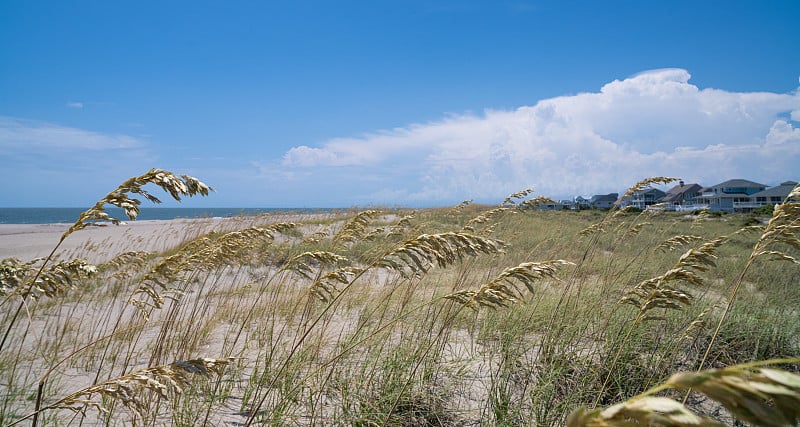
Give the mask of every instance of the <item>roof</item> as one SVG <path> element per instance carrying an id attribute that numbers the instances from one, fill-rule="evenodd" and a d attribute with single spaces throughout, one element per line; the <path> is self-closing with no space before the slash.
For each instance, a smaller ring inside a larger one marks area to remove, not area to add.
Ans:
<path id="1" fill-rule="evenodd" d="M 691 184 L 677 185 L 667 191 L 666 195 L 660 200 L 663 202 L 671 202 L 680 201 L 686 193 L 699 193 L 702 188 L 699 184 L 693 183 Z"/>
<path id="2" fill-rule="evenodd" d="M 779 196 L 783 198 L 787 197 L 792 190 L 797 184 L 797 183 L 791 181 L 787 181 L 778 186 L 767 189 L 750 195 L 750 197 L 772 197 Z"/>
<path id="3" fill-rule="evenodd" d="M 608 193 L 610 194 L 602 195 L 596 195 L 592 196 L 591 201 L 592 203 L 603 202 L 615 202 L 618 198 L 618 193 Z"/>
<path id="4" fill-rule="evenodd" d="M 749 188 L 757 187 L 761 187 L 766 188 L 766 185 L 747 180 L 743 179 L 732 179 L 713 186 L 708 188 L 719 188 L 742 187 L 751 187 Z"/>
<path id="5" fill-rule="evenodd" d="M 702 188 L 699 184 L 693 183 L 691 184 L 677 185 L 673 187 L 669 190 L 667 192 L 668 195 L 675 194 L 681 194 L 685 193 L 689 191 L 696 191 Z"/>
<path id="6" fill-rule="evenodd" d="M 651 194 L 659 196 L 667 195 L 664 191 L 656 188 L 646 188 L 639 191 L 634 192 L 633 194 L 636 195 L 642 195 Z"/>

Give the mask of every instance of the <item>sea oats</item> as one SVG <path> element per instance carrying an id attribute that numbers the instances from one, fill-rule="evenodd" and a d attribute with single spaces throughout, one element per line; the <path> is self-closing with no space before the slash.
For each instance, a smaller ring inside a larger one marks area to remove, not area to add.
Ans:
<path id="1" fill-rule="evenodd" d="M 448 232 L 432 235 L 424 234 L 405 242 L 399 247 L 387 253 L 375 265 L 397 271 L 407 277 L 427 272 L 434 264 L 440 267 L 445 267 L 462 259 L 466 256 L 475 256 L 479 254 L 492 254 L 501 252 L 505 244 L 504 242 L 466 233 L 458 233 Z"/>
<path id="2" fill-rule="evenodd" d="M 720 307 L 716 304 L 715 304 L 708 307 L 701 312 L 687 327 L 682 338 L 685 339 L 691 339 L 694 333 L 703 329 L 708 326 L 708 315 Z"/>
<path id="3" fill-rule="evenodd" d="M 784 203 L 775 207 L 773 215 L 755 246 L 754 251 L 754 256 L 768 256 L 769 259 L 797 262 L 796 258 L 782 251 L 776 249 L 772 249 L 772 247 L 781 245 L 786 247 L 790 247 L 796 250 L 800 250 L 800 200 L 800 185 L 796 185 Z"/>
<path id="4" fill-rule="evenodd" d="M 338 268 L 320 276 L 312 285 L 309 289 L 310 294 L 327 303 L 333 299 L 339 291 L 337 284 L 347 285 L 351 283 L 359 274 L 363 273 L 364 269 L 349 266 Z"/>
<path id="5" fill-rule="evenodd" d="M 623 236 L 623 238 L 629 238 L 639 234 L 644 227 L 653 224 L 650 222 L 643 222 L 635 225 L 631 227 L 627 230 Z"/>
<path id="6" fill-rule="evenodd" d="M 519 203 L 515 200 L 521 200 L 534 192 L 533 188 L 528 188 L 523 190 L 513 193 L 504 199 L 500 204 L 500 206 L 505 207 L 515 207 Z"/>
<path id="7" fill-rule="evenodd" d="M 506 307 L 517 302 L 524 297 L 524 293 L 520 287 L 521 284 L 532 295 L 535 291 L 534 284 L 544 278 L 553 278 L 560 267 L 574 264 L 564 260 L 550 260 L 541 262 L 527 262 L 514 267 L 508 268 L 495 278 L 483 285 L 477 290 L 464 290 L 449 294 L 444 297 L 453 300 L 476 310 L 481 306 L 485 306 L 491 308 Z"/>
<path id="8" fill-rule="evenodd" d="M 42 259 L 37 259 L 32 262 L 15 264 L 13 260 L 4 260 L 0 266 L 0 295 L 17 295 L 24 297 L 40 298 L 42 296 L 53 297 L 63 294 L 68 290 L 74 289 L 79 281 L 90 277 L 97 273 L 97 267 L 80 258 L 45 266 Z"/>
<path id="9" fill-rule="evenodd" d="M 181 394 L 186 386 L 190 385 L 193 376 L 209 377 L 213 374 L 221 375 L 223 368 L 230 363 L 233 359 L 200 358 L 173 362 L 167 365 L 156 366 L 134 371 L 122 376 L 77 391 L 42 409 L 68 409 L 78 412 L 85 412 L 87 408 L 94 408 L 107 413 L 105 399 L 119 402 L 140 419 L 148 419 L 143 412 L 147 410 L 147 399 L 143 392 L 149 391 L 164 399 L 171 399 L 173 394 Z M 99 396 L 102 401 L 97 401 L 95 396 Z"/>
<path id="10" fill-rule="evenodd" d="M 784 426 L 797 425 L 800 421 L 800 376 L 789 372 L 767 368 L 753 369 L 745 365 L 690 373 L 677 373 L 670 377 L 666 384 L 671 387 L 681 390 L 694 390 L 702 393 L 721 404 L 737 418 L 755 425 L 770 426 Z"/>
<path id="11" fill-rule="evenodd" d="M 682 235 L 674 236 L 666 240 L 657 246 L 656 246 L 655 250 L 665 252 L 669 250 L 674 250 L 678 248 L 704 239 L 702 236 L 692 235 L 687 235 Z"/>
<path id="12" fill-rule="evenodd" d="M 678 261 L 677 266 L 692 268 L 699 271 L 705 271 L 710 267 L 716 267 L 716 261 L 717 257 L 716 252 L 717 248 L 723 243 L 727 241 L 726 235 L 707 242 L 699 247 L 690 249 L 681 256 Z"/>
<path id="13" fill-rule="evenodd" d="M 323 267 L 336 267 L 350 264 L 350 260 L 343 256 L 331 252 L 323 251 L 311 251 L 299 254 L 287 261 L 281 270 L 292 271 L 310 280 L 315 280 L 315 276 L 319 274 L 318 270 L 315 274 L 315 269 L 320 269 Z"/>
<path id="14" fill-rule="evenodd" d="M 405 235 L 408 230 L 411 229 L 412 225 L 411 221 L 416 217 L 416 211 L 412 211 L 412 212 L 400 218 L 395 224 L 391 226 L 387 234 L 387 237 L 399 237 Z"/>
<path id="15" fill-rule="evenodd" d="M 468 199 L 463 201 L 456 205 L 451 208 L 450 209 L 449 214 L 458 214 L 462 211 L 467 207 L 473 204 L 473 200 L 472 199 Z"/>
<path id="16" fill-rule="evenodd" d="M 64 235 L 61 240 L 73 232 L 84 228 L 99 221 L 107 221 L 117 225 L 120 220 L 110 217 L 105 211 L 104 205 L 108 204 L 122 208 L 129 219 L 135 220 L 140 211 L 141 200 L 133 198 L 129 198 L 128 194 L 137 194 L 154 203 L 161 203 L 160 199 L 147 192 L 143 187 L 149 183 L 155 184 L 171 195 L 175 200 L 180 201 L 182 196 L 190 197 L 197 195 L 207 196 L 213 189 L 195 178 L 185 175 L 180 178 L 171 172 L 158 169 L 153 169 L 140 176 L 130 178 L 97 202 L 93 207 L 81 214 L 75 223 Z"/>
<path id="17" fill-rule="evenodd" d="M 580 236 L 587 236 L 591 235 L 605 232 L 606 228 L 608 224 L 604 219 L 603 221 L 593 224 L 581 230 L 579 233 Z"/>
<path id="18" fill-rule="evenodd" d="M 261 226 L 255 226 L 222 234 L 214 239 L 204 236 L 187 243 L 174 254 L 164 259 L 153 267 L 143 278 L 131 299 L 131 304 L 139 308 L 146 317 L 149 309 L 162 307 L 166 297 L 181 291 L 171 285 L 185 279 L 185 275 L 198 271 L 210 271 L 228 265 L 248 265 L 264 260 L 259 248 L 272 243 L 275 233 L 284 233 L 295 228 L 296 224 L 287 222 Z M 146 299 L 138 298 L 139 294 Z"/>
<path id="19" fill-rule="evenodd" d="M 703 223 L 711 218 L 711 214 L 709 208 L 704 208 L 697 212 L 692 222 L 691 228 L 699 228 L 703 226 Z"/>
<path id="20" fill-rule="evenodd" d="M 669 398 L 648 396 L 614 405 L 603 410 L 586 411 L 585 409 L 579 409 L 570 414 L 566 422 L 567 427 L 626 427 L 645 426 L 678 427 L 724 427 L 725 425 L 710 418 L 698 416 L 680 403 Z"/>
<path id="21" fill-rule="evenodd" d="M 368 210 L 359 213 L 346 223 L 344 225 L 334 236 L 332 240 L 335 247 L 342 247 L 347 244 L 355 242 L 363 239 L 366 233 L 366 229 L 370 222 L 380 214 L 381 212 L 377 210 Z"/>
<path id="22" fill-rule="evenodd" d="M 519 202 L 517 206 L 520 209 L 537 209 L 542 206 L 551 205 L 555 205 L 557 202 L 553 199 L 549 197 L 545 196 L 537 196 L 537 197 Z"/>
<path id="23" fill-rule="evenodd" d="M 698 391 L 722 405 L 736 418 L 756 426 L 775 427 L 797 425 L 800 421 L 800 375 L 774 368 L 759 367 L 781 363 L 799 363 L 800 359 L 793 359 L 765 361 L 695 372 L 684 372 L 673 374 L 665 383 L 613 406 L 591 410 L 580 408 L 572 412 L 567 419 L 567 427 L 647 426 L 652 425 L 671 427 L 725 426 L 718 421 L 697 415 L 680 403 L 665 397 L 657 397 L 652 395 L 666 389 Z"/>
<path id="24" fill-rule="evenodd" d="M 698 287 L 704 284 L 703 278 L 696 272 L 703 272 L 716 265 L 716 249 L 728 238 L 720 237 L 695 248 L 690 249 L 681 256 L 673 268 L 661 275 L 641 282 L 627 292 L 618 302 L 622 304 L 630 304 L 639 308 L 637 320 L 650 320 L 654 318 L 646 316 L 647 312 L 655 308 L 680 309 L 684 306 L 689 305 L 694 301 L 693 294 L 683 289 L 675 287 L 674 283 L 686 283 Z"/>
<path id="25" fill-rule="evenodd" d="M 493 220 L 508 211 L 509 211 L 509 207 L 497 207 L 481 214 L 469 220 L 463 228 L 464 231 L 470 232 L 474 232 L 477 225 L 481 225 Z"/>
<path id="26" fill-rule="evenodd" d="M 311 245 L 318 244 L 324 239 L 329 236 L 329 231 L 317 231 L 309 235 L 304 237 L 303 243 Z"/>
<path id="27" fill-rule="evenodd" d="M 631 187 L 624 193 L 620 199 L 624 199 L 632 196 L 637 193 L 649 188 L 654 184 L 662 185 L 664 184 L 668 184 L 672 182 L 679 181 L 679 178 L 667 177 L 660 176 L 662 177 L 652 177 L 644 179 L 638 182 Z"/>

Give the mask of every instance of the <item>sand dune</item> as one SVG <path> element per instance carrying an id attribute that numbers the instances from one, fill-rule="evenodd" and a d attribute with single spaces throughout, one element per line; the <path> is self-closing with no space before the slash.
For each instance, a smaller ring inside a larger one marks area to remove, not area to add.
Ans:
<path id="1" fill-rule="evenodd" d="M 184 242 L 213 231 L 227 231 L 257 225 L 262 225 L 280 222 L 301 222 L 333 216 L 335 214 L 275 214 L 244 217 L 136 221 L 126 222 L 119 225 L 91 226 L 73 233 L 67 237 L 56 252 L 56 256 L 62 259 L 83 258 L 92 263 L 104 262 L 125 251 L 162 251 L 171 249 Z M 58 243 L 61 237 L 69 228 L 71 224 L 0 224 L 0 259 L 15 257 L 24 261 L 47 256 Z"/>

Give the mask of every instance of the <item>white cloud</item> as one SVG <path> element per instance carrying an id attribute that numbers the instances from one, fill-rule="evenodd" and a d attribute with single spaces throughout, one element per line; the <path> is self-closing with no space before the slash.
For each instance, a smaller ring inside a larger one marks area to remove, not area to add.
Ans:
<path id="1" fill-rule="evenodd" d="M 39 152 L 44 154 L 43 150 L 99 150 L 136 148 L 143 144 L 138 139 L 127 135 L 112 135 L 89 131 L 81 129 L 57 125 L 45 122 L 0 116 L 0 148 L 7 151 L 30 152 Z"/>
<path id="2" fill-rule="evenodd" d="M 25 179 L 17 185 L 6 185 L 0 193 L 0 206 L 85 206 L 93 202 L 122 180 L 153 167 L 154 156 L 146 144 L 138 138 L 126 135 L 106 134 L 39 121 L 0 116 L 0 182 L 10 183 Z"/>
<path id="3" fill-rule="evenodd" d="M 85 106 L 84 105 L 82 102 L 68 102 L 66 105 L 68 108 L 81 109 Z"/>
<path id="4" fill-rule="evenodd" d="M 773 146 L 783 144 L 800 144 L 800 129 L 795 128 L 789 123 L 783 120 L 777 120 L 773 125 L 766 137 L 766 145 Z"/>
<path id="5" fill-rule="evenodd" d="M 560 196 L 621 191 L 642 178 L 660 175 L 678 176 L 707 186 L 731 178 L 745 178 L 768 183 L 797 178 L 796 165 L 800 163 L 800 130 L 786 120 L 787 115 L 796 122 L 800 109 L 800 93 L 781 94 L 764 92 L 740 93 L 714 89 L 701 89 L 690 83 L 690 73 L 681 69 L 664 69 L 645 72 L 606 84 L 597 92 L 547 99 L 510 111 L 486 111 L 482 116 L 464 115 L 353 138 L 336 138 L 316 147 L 301 146 L 290 149 L 276 167 L 282 174 L 295 173 L 295 179 L 339 184 L 341 198 L 355 190 L 361 196 L 347 202 L 388 202 L 380 199 L 390 194 L 402 198 L 394 203 L 433 203 L 471 198 L 497 200 L 514 191 L 534 185 L 538 193 Z M 355 173 L 360 177 L 358 185 L 350 180 Z"/>

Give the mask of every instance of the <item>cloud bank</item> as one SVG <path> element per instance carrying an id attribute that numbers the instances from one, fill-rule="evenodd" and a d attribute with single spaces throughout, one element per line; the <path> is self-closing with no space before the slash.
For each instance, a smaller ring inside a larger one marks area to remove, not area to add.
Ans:
<path id="1" fill-rule="evenodd" d="M 262 170 L 297 187 L 313 188 L 315 182 L 325 182 L 326 195 L 350 203 L 431 204 L 471 199 L 495 201 L 514 191 L 533 186 L 537 193 L 559 197 L 621 191 L 642 178 L 661 175 L 676 176 L 708 186 L 730 178 L 744 178 L 770 185 L 788 179 L 799 179 L 800 151 L 800 92 L 783 94 L 762 92 L 740 93 L 714 89 L 700 89 L 689 82 L 691 75 L 684 69 L 662 69 L 649 71 L 606 84 L 596 92 L 547 99 L 510 111 L 487 111 L 482 115 L 456 115 L 434 122 L 368 134 L 360 137 L 332 139 L 317 147 L 297 146 L 287 151 L 281 160 Z"/>

